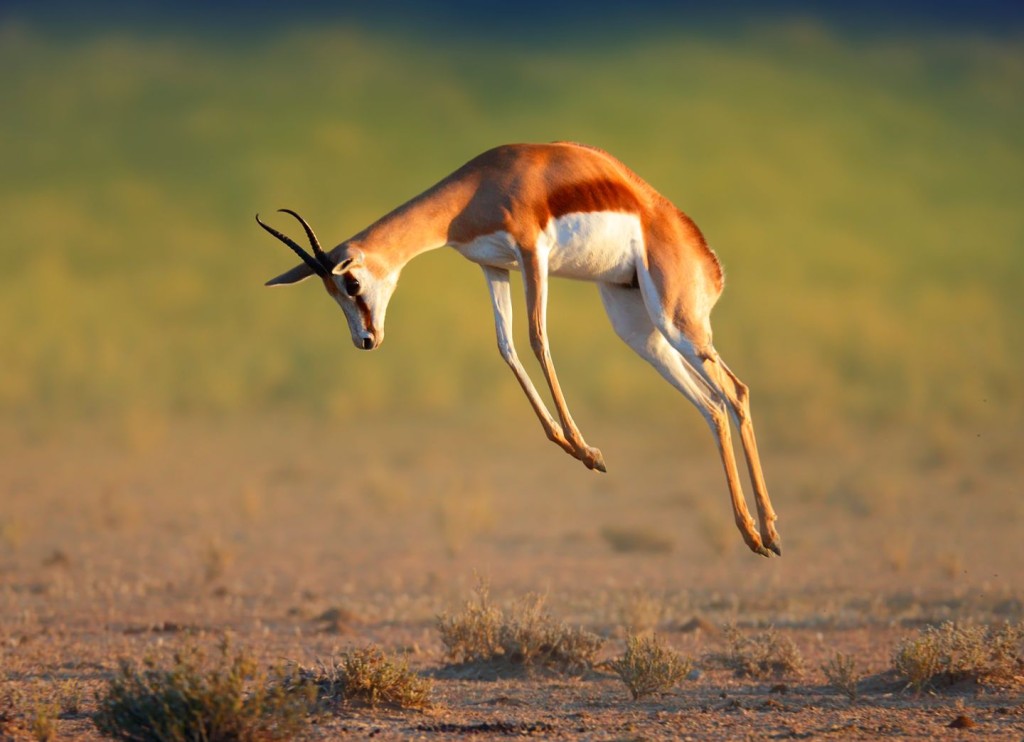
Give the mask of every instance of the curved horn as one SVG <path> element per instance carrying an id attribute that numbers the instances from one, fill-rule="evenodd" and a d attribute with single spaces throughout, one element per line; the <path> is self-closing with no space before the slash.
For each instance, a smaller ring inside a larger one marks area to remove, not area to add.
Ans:
<path id="1" fill-rule="evenodd" d="M 307 222 L 297 213 L 291 209 L 283 208 L 277 211 L 289 214 L 299 221 L 306 233 L 313 250 L 314 255 L 329 273 L 333 268 L 335 264 L 329 256 L 323 251 L 319 242 L 313 230 Z"/>
<path id="2" fill-rule="evenodd" d="M 256 220 L 261 227 L 269 233 L 284 243 L 296 253 L 303 261 L 309 267 L 320 277 L 327 277 L 330 273 L 330 269 L 326 268 L 321 262 L 310 255 L 299 245 L 288 237 L 280 232 L 264 223 L 256 213 Z"/>

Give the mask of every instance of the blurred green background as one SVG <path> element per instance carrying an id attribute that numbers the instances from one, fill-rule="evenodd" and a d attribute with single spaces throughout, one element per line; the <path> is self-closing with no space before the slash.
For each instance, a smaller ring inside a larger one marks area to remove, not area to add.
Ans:
<path id="1" fill-rule="evenodd" d="M 159 15 L 50 17 L 27 4 L 0 16 L 0 414 L 18 423 L 294 413 L 346 420 L 359 415 L 516 416 L 517 425 L 531 413 L 497 351 L 485 285 L 477 267 L 444 250 L 411 263 L 392 302 L 384 347 L 371 355 L 353 349 L 343 317 L 317 284 L 270 290 L 261 285 L 297 261 L 258 228 L 252 214 L 289 206 L 306 215 L 325 243 L 335 244 L 490 146 L 509 141 L 577 140 L 609 149 L 697 221 L 724 263 L 728 286 L 714 314 L 716 347 L 752 387 L 761 438 L 771 446 L 831 444 L 872 431 L 897 430 L 942 440 L 1022 432 L 1024 348 L 1024 43 L 1018 27 L 965 27 L 962 18 L 878 26 L 798 12 L 711 18 L 704 24 L 653 8 L 639 19 L 560 17 L 536 34 L 519 18 L 489 29 L 479 16 L 458 24 L 458 3 L 429 21 L 308 10 L 295 19 L 272 14 L 238 27 L 223 15 L 206 20 L 197 6 L 181 21 Z M 613 336 L 593 286 L 563 281 L 553 284 L 550 314 L 553 356 L 578 421 L 673 426 L 706 435 L 700 416 Z M 275 214 L 272 222 L 298 236 L 295 225 Z"/>

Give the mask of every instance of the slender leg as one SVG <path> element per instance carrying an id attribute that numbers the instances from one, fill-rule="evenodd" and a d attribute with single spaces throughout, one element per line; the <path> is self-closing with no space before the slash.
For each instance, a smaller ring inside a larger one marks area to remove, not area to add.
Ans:
<path id="1" fill-rule="evenodd" d="M 755 524 L 744 499 L 729 432 L 727 411 L 717 392 L 698 374 L 670 344 L 652 322 L 639 291 L 624 287 L 602 284 L 601 289 L 602 300 L 615 330 L 621 339 L 650 364 L 700 411 L 714 434 L 728 484 L 735 523 L 749 548 L 759 554 L 770 556 L 755 528 Z"/>
<path id="2" fill-rule="evenodd" d="M 575 450 L 573 455 L 584 463 L 588 468 L 605 472 L 606 468 L 603 456 L 599 449 L 588 446 L 571 416 L 557 378 L 550 353 L 546 327 L 547 277 L 546 255 L 542 255 L 537 249 L 520 249 L 520 253 L 526 296 L 531 345 L 544 373 L 566 437 Z"/>
<path id="3" fill-rule="evenodd" d="M 749 389 L 729 368 L 721 358 L 717 357 L 705 364 L 714 363 L 725 373 L 726 378 L 721 378 L 721 387 L 725 393 L 732 411 L 734 420 L 739 430 L 750 477 L 755 493 L 762 537 L 766 547 L 781 555 L 781 540 L 774 525 L 777 518 L 770 500 L 759 456 L 749 402 Z"/>
<path id="4" fill-rule="evenodd" d="M 498 346 L 503 358 L 512 370 L 541 423 L 547 437 L 568 453 L 575 456 L 575 449 L 566 439 L 559 424 L 551 416 L 519 359 L 514 346 L 512 335 L 512 306 L 509 282 L 509 271 L 484 265 L 483 270 L 489 287 L 494 314 Z"/>

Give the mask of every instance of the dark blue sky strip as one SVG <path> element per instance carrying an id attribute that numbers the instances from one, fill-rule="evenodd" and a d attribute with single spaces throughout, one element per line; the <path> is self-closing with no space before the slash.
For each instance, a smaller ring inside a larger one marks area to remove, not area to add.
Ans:
<path id="1" fill-rule="evenodd" d="M 222 0 L 215 2 L 196 0 L 89 0 L 1 0 L 0 22 L 20 21 L 61 33 L 88 34 L 116 29 L 154 33 L 242 36 L 280 32 L 290 26 L 340 22 L 356 23 L 373 28 L 426 33 L 442 39 L 491 34 L 507 42 L 529 44 L 534 37 L 550 40 L 563 34 L 567 41 L 582 31 L 609 32 L 657 26 L 725 33 L 730 29 L 752 23 L 800 18 L 816 20 L 843 34 L 864 37 L 938 32 L 1011 37 L 1024 32 L 1024 3 L 1019 0 L 907 0 L 900 2 L 877 0 L 835 3 L 783 0 L 779 3 L 736 0 L 715 3 L 662 0 L 633 0 L 625 3 L 606 0 L 518 0 L 514 2 L 477 0 L 406 0 L 341 2 L 322 0 L 293 3 Z"/>

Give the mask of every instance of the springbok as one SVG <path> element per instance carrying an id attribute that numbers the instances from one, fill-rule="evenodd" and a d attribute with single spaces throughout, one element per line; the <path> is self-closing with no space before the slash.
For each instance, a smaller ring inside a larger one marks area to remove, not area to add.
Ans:
<path id="1" fill-rule="evenodd" d="M 725 471 L 735 522 L 749 548 L 760 555 L 781 554 L 779 537 L 757 449 L 747 386 L 729 369 L 713 347 L 710 313 L 723 288 L 723 269 L 694 222 L 614 157 L 598 148 L 559 141 L 551 144 L 511 144 L 489 150 L 350 238 L 325 253 L 308 223 L 293 210 L 281 209 L 300 221 L 311 244 L 312 256 L 290 238 L 256 218 L 261 227 L 292 249 L 303 262 L 266 283 L 271 286 L 293 284 L 316 274 L 346 316 L 354 345 L 363 350 L 376 349 L 383 340 L 386 309 L 404 266 L 421 253 L 448 245 L 482 268 L 490 291 L 499 349 L 525 393 L 549 439 L 591 469 L 606 471 L 603 454 L 585 441 L 569 411 L 552 363 L 545 324 L 549 275 L 597 282 L 605 309 L 618 336 L 699 409 L 713 433 Z M 545 376 L 559 419 L 553 419 L 519 360 L 513 344 L 509 270 L 523 273 L 531 345 Z M 745 502 L 730 435 L 730 414 L 739 431 L 757 505 L 761 533 L 757 532 Z"/>

